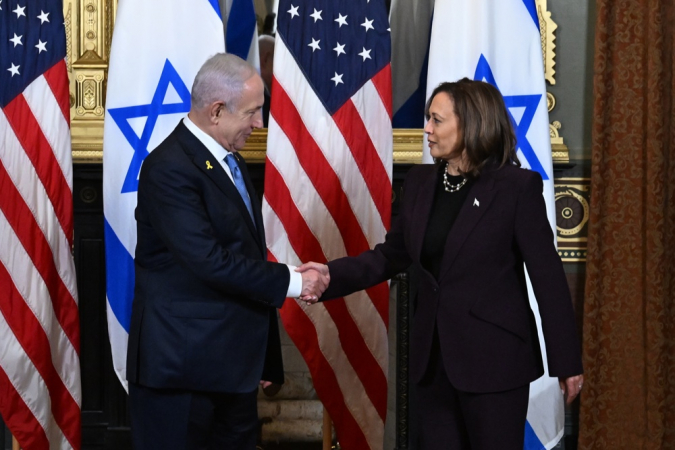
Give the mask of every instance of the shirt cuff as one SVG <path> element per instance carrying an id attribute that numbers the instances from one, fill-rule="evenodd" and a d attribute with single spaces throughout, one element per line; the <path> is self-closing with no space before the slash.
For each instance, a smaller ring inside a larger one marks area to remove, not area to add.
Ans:
<path id="1" fill-rule="evenodd" d="M 295 272 L 296 266 L 291 265 L 287 265 L 290 273 L 290 279 L 286 297 L 296 298 L 300 296 L 302 292 L 302 274 L 298 272 Z"/>

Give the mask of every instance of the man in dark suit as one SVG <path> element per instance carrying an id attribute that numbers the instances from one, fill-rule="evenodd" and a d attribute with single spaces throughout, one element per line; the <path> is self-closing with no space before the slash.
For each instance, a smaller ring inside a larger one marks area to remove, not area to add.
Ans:
<path id="1" fill-rule="evenodd" d="M 129 339 L 127 370 L 133 438 L 135 449 L 254 449 L 257 432 L 256 394 L 259 383 L 283 383 L 283 371 L 276 308 L 280 308 L 286 298 L 324 289 L 328 280 L 317 272 L 299 274 L 289 266 L 267 261 L 262 214 L 243 159 L 238 153 L 253 130 L 262 126 L 263 82 L 250 65 L 234 55 L 218 54 L 207 61 L 196 76 L 192 91 L 191 110 L 175 129 L 145 160 L 140 175 L 136 214 L 138 237 L 135 259 L 136 282 Z"/>

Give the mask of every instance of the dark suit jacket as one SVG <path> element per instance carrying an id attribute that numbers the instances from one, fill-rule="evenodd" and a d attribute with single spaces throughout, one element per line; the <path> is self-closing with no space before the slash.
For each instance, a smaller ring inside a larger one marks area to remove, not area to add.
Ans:
<path id="1" fill-rule="evenodd" d="M 420 265 L 420 254 L 433 200 L 437 170 L 434 165 L 417 165 L 410 170 L 404 185 L 404 196 L 399 215 L 383 243 L 357 257 L 339 259 L 329 263 L 331 283 L 323 298 L 342 296 L 385 280 L 410 267 L 416 281 L 410 290 L 417 304 L 412 324 L 410 347 L 410 373 L 413 381 L 420 381 L 427 367 L 435 327 L 437 327 L 444 367 L 451 383 L 460 390 L 471 392 L 497 392 L 525 385 L 544 374 L 534 315 L 529 306 L 523 263 L 527 266 L 541 315 L 550 375 L 558 378 L 582 374 L 580 348 L 570 295 L 561 261 L 555 249 L 552 232 L 546 215 L 542 180 L 538 173 L 510 166 L 486 169 L 474 183 L 448 236 L 438 281 Z"/>
<path id="2" fill-rule="evenodd" d="M 249 392 L 255 389 L 261 379 L 283 383 L 283 371 L 276 311 L 284 302 L 290 276 L 286 266 L 266 261 L 266 248 L 260 207 L 241 156 L 237 155 L 253 206 L 256 225 L 252 222 L 239 193 L 221 166 L 207 149 L 181 122 L 174 131 L 144 161 L 140 176 L 136 214 L 138 238 L 135 259 L 135 287 L 127 361 L 127 380 L 150 387 L 187 389 L 220 392 Z"/>

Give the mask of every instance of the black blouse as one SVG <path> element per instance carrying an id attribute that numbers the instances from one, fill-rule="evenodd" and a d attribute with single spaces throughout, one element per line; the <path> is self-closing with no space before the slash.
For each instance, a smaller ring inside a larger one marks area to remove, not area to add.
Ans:
<path id="1" fill-rule="evenodd" d="M 443 180 L 443 173 L 445 165 L 438 172 L 433 204 L 426 230 L 421 255 L 421 264 L 426 269 L 438 280 L 438 277 L 448 235 L 467 197 L 472 184 L 472 180 L 468 181 L 462 188 L 455 192 L 448 192 L 444 189 Z M 463 179 L 461 175 L 453 176 L 448 174 L 448 181 L 454 185 L 460 184 Z"/>

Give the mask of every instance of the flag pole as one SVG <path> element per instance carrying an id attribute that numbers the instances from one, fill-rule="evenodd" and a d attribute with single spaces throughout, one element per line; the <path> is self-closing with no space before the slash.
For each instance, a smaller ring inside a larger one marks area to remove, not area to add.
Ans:
<path id="1" fill-rule="evenodd" d="M 13 435 L 12 438 L 12 450 L 21 450 L 20 447 L 20 446 L 17 440 Z"/>
<path id="2" fill-rule="evenodd" d="M 323 410 L 323 425 L 322 429 L 323 441 L 323 445 L 322 450 L 331 450 L 332 444 L 332 422 L 329 414 L 327 410 L 324 405 Z"/>

